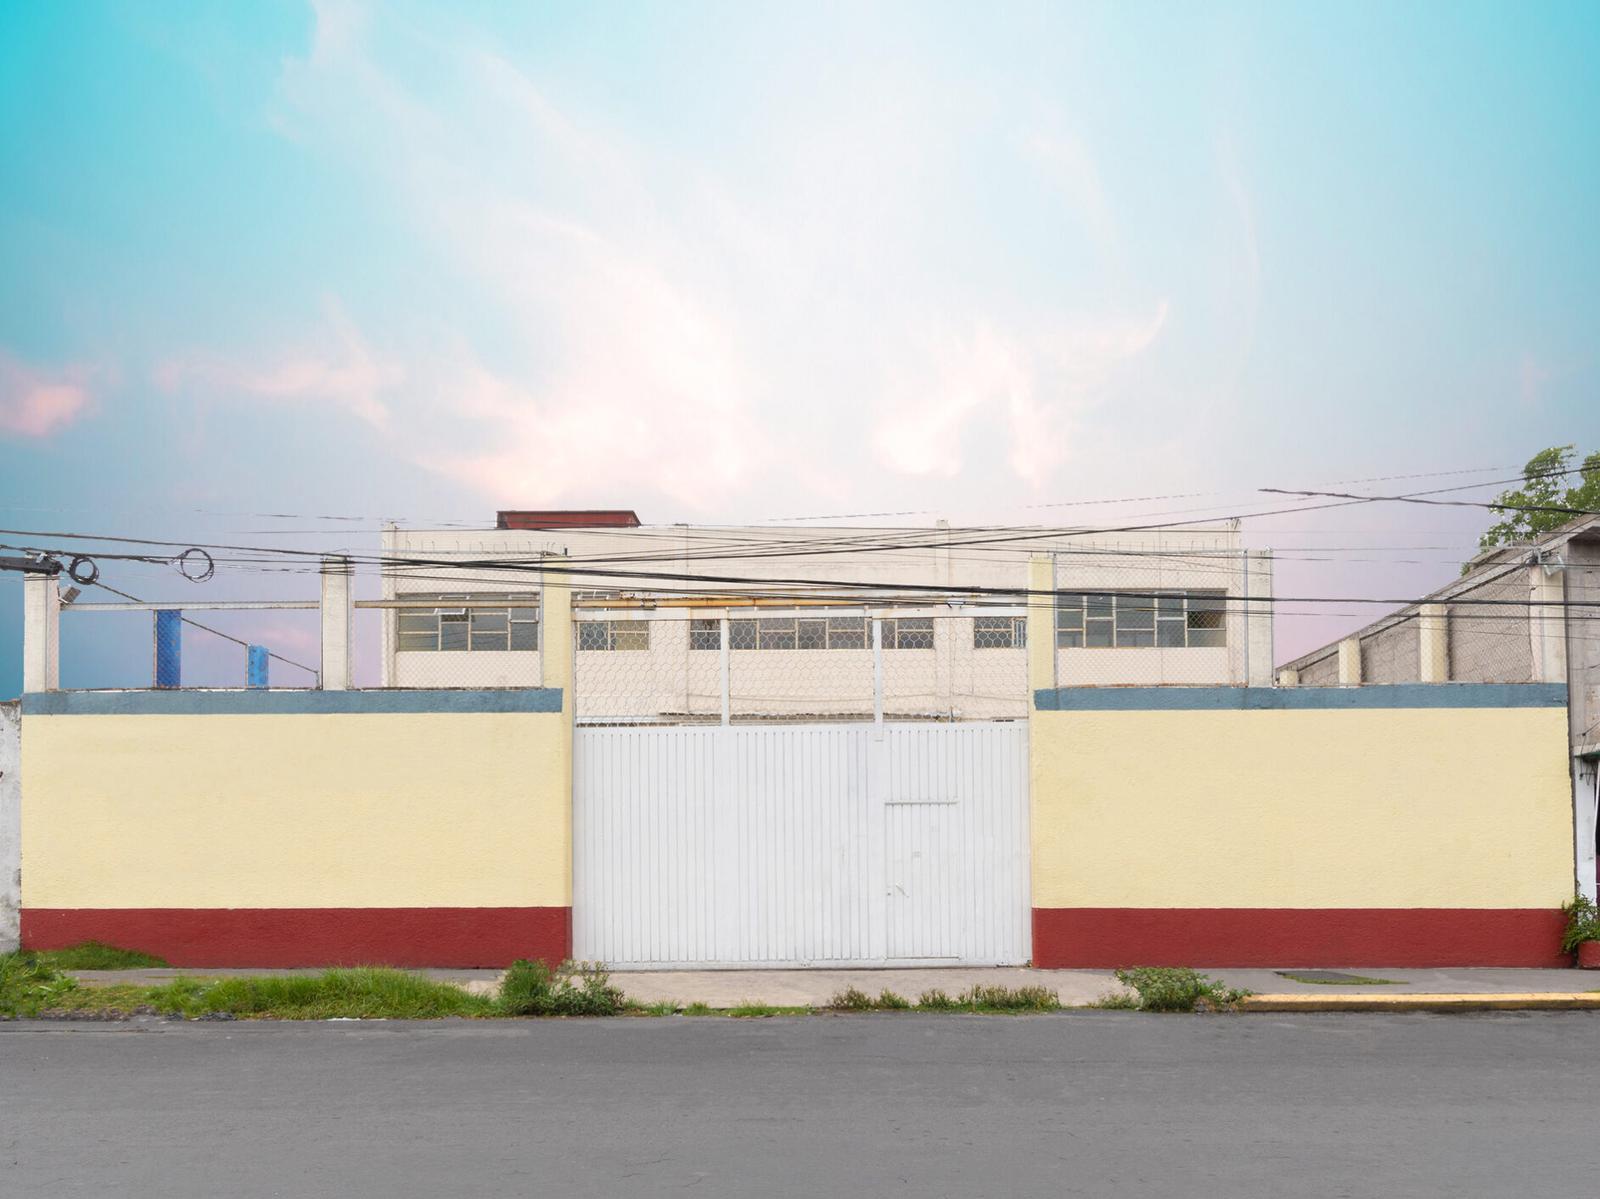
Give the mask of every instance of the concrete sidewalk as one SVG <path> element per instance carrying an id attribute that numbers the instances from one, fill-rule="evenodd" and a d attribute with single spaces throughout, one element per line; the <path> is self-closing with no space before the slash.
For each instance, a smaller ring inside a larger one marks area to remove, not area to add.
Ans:
<path id="1" fill-rule="evenodd" d="M 1405 1010 L 1459 1010 L 1500 1007 L 1600 1006 L 1600 973 L 1565 969 L 1394 969 L 1354 967 L 1337 970 L 1214 969 L 1202 971 L 1225 985 L 1249 990 L 1259 997 L 1249 1005 L 1261 1010 Z M 1110 970 L 1038 970 L 1026 967 L 934 968 L 618 971 L 612 979 L 629 997 L 641 1003 L 703 1004 L 716 1010 L 750 1003 L 786 1007 L 821 1007 L 842 990 L 853 987 L 875 997 L 886 989 L 914 1002 L 925 990 L 938 989 L 954 996 L 975 985 L 1041 986 L 1053 989 L 1064 1006 L 1082 1006 L 1124 990 Z M 212 978 L 229 976 L 315 974 L 317 969 L 157 969 L 75 972 L 84 984 L 161 983 L 176 977 Z M 428 969 L 420 973 L 482 993 L 493 993 L 501 976 L 498 970 Z"/>

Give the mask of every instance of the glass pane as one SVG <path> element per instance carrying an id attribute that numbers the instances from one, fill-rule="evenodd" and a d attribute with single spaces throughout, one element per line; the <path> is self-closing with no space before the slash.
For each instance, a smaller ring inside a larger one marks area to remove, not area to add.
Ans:
<path id="1" fill-rule="evenodd" d="M 836 649 L 862 649 L 867 647 L 868 635 L 865 618 L 836 617 L 828 619 L 829 639 L 829 647 Z"/>
<path id="2" fill-rule="evenodd" d="M 504 631 L 495 631 L 481 632 L 474 629 L 471 635 L 470 648 L 475 651 L 505 651 L 508 647 L 508 633 Z"/>
<path id="3" fill-rule="evenodd" d="M 450 651 L 466 650 L 468 646 L 468 623 L 465 615 L 441 615 L 439 625 L 439 642 L 441 650 Z"/>
<path id="4" fill-rule="evenodd" d="M 1221 629 L 1223 625 L 1224 613 L 1219 610 L 1196 610 L 1191 608 L 1187 618 L 1189 629 Z"/>
<path id="5" fill-rule="evenodd" d="M 1121 597 L 1117 604 L 1117 623 L 1119 630 L 1152 630 L 1154 626 L 1155 610 L 1153 601 L 1146 597 Z"/>
<path id="6" fill-rule="evenodd" d="M 760 648 L 764 650 L 775 649 L 794 649 L 796 645 L 796 620 L 792 618 L 770 618 L 759 621 Z"/>
<path id="7" fill-rule="evenodd" d="M 1154 643 L 1154 635 L 1152 631 L 1118 629 L 1116 643 L 1118 647 L 1151 647 Z"/>
<path id="8" fill-rule="evenodd" d="M 822 649 L 827 647 L 827 632 L 828 622 L 824 619 L 803 619 L 798 622 L 797 645 L 799 649 Z"/>
<path id="9" fill-rule="evenodd" d="M 398 631 L 403 634 L 408 633 L 426 633 L 436 636 L 438 624 L 438 617 L 436 613 L 428 611 L 412 611 L 400 610 L 398 617 Z"/>
<path id="10" fill-rule="evenodd" d="M 1185 643 L 1185 624 L 1183 620 L 1163 619 L 1157 622 L 1156 637 L 1156 644 L 1161 647 L 1183 647 Z"/>
<path id="11" fill-rule="evenodd" d="M 1064 611 L 1081 612 L 1084 604 L 1084 596 L 1077 594 L 1064 594 L 1056 596 L 1056 606 L 1059 612 Z"/>
<path id="12" fill-rule="evenodd" d="M 1027 644 L 1027 618 L 1023 617 L 1012 618 L 1013 629 L 1012 633 L 1013 645 L 1018 648 L 1025 648 Z"/>
<path id="13" fill-rule="evenodd" d="M 607 627 L 603 622 L 592 622 L 586 621 L 577 623 L 578 638 L 578 650 L 604 650 L 608 648 Z"/>
<path id="14" fill-rule="evenodd" d="M 1200 629 L 1190 628 L 1188 635 L 1188 646 L 1193 647 L 1221 647 L 1225 645 L 1225 630 L 1219 627 L 1212 629 Z"/>
<path id="15" fill-rule="evenodd" d="M 934 643 L 933 622 L 932 618 L 903 618 L 896 621 L 897 626 L 896 649 L 925 649 L 932 648 Z"/>
<path id="16" fill-rule="evenodd" d="M 1156 606 L 1159 613 L 1163 616 L 1180 616 L 1184 613 L 1185 597 L 1181 595 L 1161 595 L 1156 598 Z"/>
<path id="17" fill-rule="evenodd" d="M 1097 619 L 1111 618 L 1114 612 L 1114 597 L 1108 596 L 1085 597 L 1085 610 L 1088 618 Z"/>
<path id="18" fill-rule="evenodd" d="M 690 622 L 690 650 L 720 650 L 720 620 L 697 619 Z"/>
<path id="19" fill-rule="evenodd" d="M 754 650 L 757 644 L 756 620 L 730 620 L 730 648 L 734 650 Z"/>
<path id="20" fill-rule="evenodd" d="M 1074 629 L 1081 630 L 1084 617 L 1081 603 L 1075 608 L 1056 608 L 1056 628 L 1061 629 Z"/>
<path id="21" fill-rule="evenodd" d="M 402 651 L 434 651 L 438 649 L 438 637 L 436 631 L 429 631 L 423 633 L 405 632 L 399 633 L 398 644 L 398 649 Z"/>
<path id="22" fill-rule="evenodd" d="M 474 634 L 492 632 L 506 632 L 509 619 L 507 613 L 500 611 L 487 611 L 481 610 L 470 613 L 471 628 Z"/>
<path id="23" fill-rule="evenodd" d="M 649 627 L 648 622 L 638 621 L 634 622 L 615 622 L 612 626 L 612 638 L 614 650 L 622 651 L 640 651 L 647 650 L 649 646 L 648 635 Z"/>
<path id="24" fill-rule="evenodd" d="M 1006 617 L 976 617 L 973 623 L 973 643 L 975 648 L 1010 648 L 1014 643 L 1014 628 L 1012 618 Z"/>
<path id="25" fill-rule="evenodd" d="M 513 620 L 510 626 L 510 650 L 533 651 L 538 650 L 538 625 L 536 621 L 521 621 Z"/>
<path id="26" fill-rule="evenodd" d="M 1087 620 L 1085 628 L 1085 646 L 1090 647 L 1110 647 L 1113 643 L 1113 622 L 1109 620 Z"/>
<path id="27" fill-rule="evenodd" d="M 521 607 L 509 609 L 509 616 L 512 621 L 525 621 L 532 622 L 537 621 L 539 613 L 538 607 Z"/>
<path id="28" fill-rule="evenodd" d="M 1084 643 L 1084 635 L 1081 631 L 1073 630 L 1057 630 L 1056 641 L 1058 648 L 1081 648 Z"/>

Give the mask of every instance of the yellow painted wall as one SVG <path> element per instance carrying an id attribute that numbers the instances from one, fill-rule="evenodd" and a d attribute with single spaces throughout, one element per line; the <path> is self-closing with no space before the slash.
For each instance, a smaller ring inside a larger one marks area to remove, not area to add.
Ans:
<path id="1" fill-rule="evenodd" d="M 1034 850 L 1032 882 L 1035 907 L 1431 907 L 1554 908 L 1573 892 L 1572 816 L 1564 708 L 1373 710 L 1034 712 L 1031 733 Z"/>
<path id="2" fill-rule="evenodd" d="M 23 904 L 24 908 L 570 906 L 570 718 L 560 713 L 430 713 L 414 714 L 27 716 L 23 741 Z"/>

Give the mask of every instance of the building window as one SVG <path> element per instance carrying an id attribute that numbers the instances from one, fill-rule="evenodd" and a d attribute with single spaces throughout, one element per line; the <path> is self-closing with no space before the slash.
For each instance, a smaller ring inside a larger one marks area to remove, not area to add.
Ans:
<path id="1" fill-rule="evenodd" d="M 887 618 L 882 620 L 882 644 L 884 649 L 931 649 L 934 645 L 934 623 L 932 618 Z"/>
<path id="2" fill-rule="evenodd" d="M 609 651 L 645 651 L 649 649 L 649 621 L 580 621 L 576 623 L 577 635 L 577 649 L 582 650 Z"/>
<path id="3" fill-rule="evenodd" d="M 1142 593 L 1085 595 L 1063 594 L 1056 598 L 1056 644 L 1058 648 L 1186 648 L 1226 646 L 1226 634 L 1224 618 L 1225 593 L 1219 592 Z"/>
<path id="4" fill-rule="evenodd" d="M 869 647 L 867 623 L 863 617 L 803 617 L 783 618 L 739 619 L 729 621 L 730 648 L 734 650 L 811 650 L 864 649 Z M 691 623 L 691 649 L 720 649 L 717 620 L 698 620 Z"/>
<path id="5" fill-rule="evenodd" d="M 494 593 L 471 594 L 407 594 L 404 599 L 437 601 L 439 606 L 431 609 L 397 608 L 397 651 L 408 652 L 531 651 L 539 650 L 539 611 L 535 596 Z M 466 606 L 469 602 L 498 601 L 511 606 L 494 608 Z"/>
<path id="6" fill-rule="evenodd" d="M 1024 648 L 1026 644 L 1026 617 L 990 616 L 973 618 L 973 646 L 977 649 L 1002 648 Z"/>

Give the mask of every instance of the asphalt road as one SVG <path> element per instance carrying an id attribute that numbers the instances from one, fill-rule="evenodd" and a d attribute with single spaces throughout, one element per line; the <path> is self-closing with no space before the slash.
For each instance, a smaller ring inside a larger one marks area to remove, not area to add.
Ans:
<path id="1" fill-rule="evenodd" d="M 1098 1012 L 1022 1018 L 880 1015 L 741 1021 L 713 1018 L 422 1024 L 0 1024 L 0 1195 L 6 1196 L 549 1196 L 1121 1196 L 1557 1196 L 1594 1194 L 1600 1014 L 1161 1016 Z"/>

